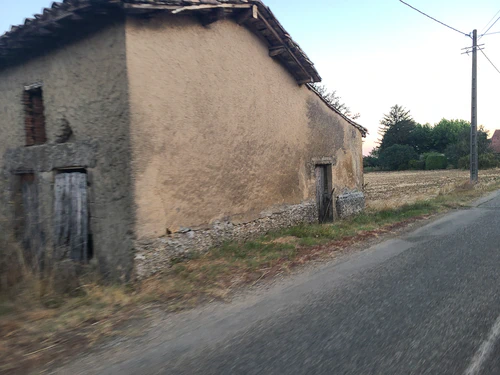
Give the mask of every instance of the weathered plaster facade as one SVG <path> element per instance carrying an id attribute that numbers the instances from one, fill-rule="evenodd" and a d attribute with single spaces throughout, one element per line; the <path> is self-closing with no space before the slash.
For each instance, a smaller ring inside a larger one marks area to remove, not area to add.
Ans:
<path id="1" fill-rule="evenodd" d="M 360 189 L 362 184 L 361 133 L 344 121 L 306 87 L 298 85 L 290 74 L 278 63 L 269 57 L 267 47 L 257 36 L 232 21 L 222 21 L 205 28 L 192 18 L 184 17 L 159 16 L 149 20 L 127 19 L 127 52 L 131 113 L 131 137 L 137 214 L 136 231 L 139 238 L 162 236 L 181 227 L 200 226 L 229 217 L 233 220 L 246 221 L 257 218 L 260 212 L 272 206 L 298 204 L 303 201 L 314 199 L 314 178 L 311 167 L 314 159 L 328 157 L 335 161 L 333 182 L 337 189 Z"/>
<path id="2" fill-rule="evenodd" d="M 269 56 L 269 40 L 234 21 L 234 17 L 224 17 L 207 27 L 202 26 L 197 15 L 171 15 L 166 12 L 150 13 L 147 18 L 113 9 L 113 15 L 97 30 L 66 42 L 44 54 L 0 70 L 0 130 L 6 141 L 0 143 L 0 158 L 2 198 L 1 214 L 13 217 L 12 207 L 9 203 L 16 184 L 16 173 L 34 172 L 40 194 L 40 216 L 43 222 L 47 247 L 51 246 L 55 174 L 65 168 L 85 168 L 89 177 L 90 217 L 94 257 L 104 273 L 116 279 L 128 279 L 135 271 L 138 276 L 146 276 L 169 265 L 172 258 L 181 257 L 192 251 L 203 251 L 226 240 L 245 240 L 274 229 L 318 221 L 315 165 L 326 165 L 336 195 L 362 189 L 362 128 L 335 112 L 308 85 L 298 84 L 304 74 L 314 80 L 320 79 L 311 63 L 293 74 L 294 63 Z M 47 144 L 25 147 L 22 96 L 24 86 L 43 81 Z M 259 1 L 254 5 L 234 0 L 253 22 L 274 22 L 277 39 L 286 34 L 271 14 L 262 15 L 266 10 Z M 307 58 L 298 46 L 288 41 L 292 49 L 285 53 L 306 64 Z M 61 129 L 69 125 L 72 136 L 61 144 Z M 61 7 L 54 7 L 54 14 L 61 11 Z M 71 0 L 64 6 L 73 7 Z"/>
<path id="3" fill-rule="evenodd" d="M 161 15 L 147 20 L 128 17 L 126 26 L 127 58 L 130 97 L 132 164 L 136 209 L 137 260 L 139 264 L 168 261 L 167 256 L 180 256 L 194 247 L 204 249 L 214 244 L 213 235 L 220 240 L 236 238 L 233 228 L 223 236 L 217 228 L 224 223 L 232 228 L 257 224 L 254 233 L 265 233 L 274 214 L 304 206 L 314 208 L 302 216 L 302 222 L 316 221 L 314 164 L 323 161 L 333 164 L 333 185 L 337 191 L 362 189 L 362 134 L 334 112 L 313 92 L 304 85 L 299 86 L 291 74 L 280 64 L 269 57 L 267 45 L 247 29 L 229 20 L 217 22 L 206 29 L 192 17 L 176 17 Z M 287 224 L 279 214 L 273 221 L 274 228 L 300 223 L 297 219 Z M 167 235 L 177 232 L 184 227 L 182 234 Z M 155 265 L 143 266 L 153 271 Z"/>
<path id="4" fill-rule="evenodd" d="M 0 210 L 8 218 L 12 218 L 11 196 L 16 177 L 12 173 L 34 172 L 41 200 L 40 215 L 43 222 L 47 248 L 51 246 L 54 175 L 60 168 L 86 168 L 89 175 L 90 185 L 90 221 L 95 256 L 103 272 L 115 278 L 127 278 L 132 272 L 132 248 L 131 233 L 133 219 L 129 155 L 129 114 L 125 48 L 125 30 L 123 21 L 116 21 L 86 37 L 40 56 L 0 71 L 0 131 L 2 138 L 0 145 L 0 167 L 3 172 L 0 187 L 3 194 Z M 24 110 L 21 100 L 24 85 L 43 81 L 43 97 L 45 105 L 47 144 L 25 147 Z M 73 132 L 68 142 L 63 144 L 54 144 L 63 123 L 68 123 Z"/>

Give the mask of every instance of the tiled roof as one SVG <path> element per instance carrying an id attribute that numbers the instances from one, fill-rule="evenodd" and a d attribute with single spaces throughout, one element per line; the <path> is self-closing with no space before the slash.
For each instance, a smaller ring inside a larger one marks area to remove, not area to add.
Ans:
<path id="1" fill-rule="evenodd" d="M 61 2 L 54 2 L 50 8 L 44 9 L 42 13 L 26 19 L 23 25 L 13 26 L 10 30 L 0 37 L 0 66 L 10 64 L 18 59 L 30 54 L 31 50 L 44 43 L 48 40 L 53 41 L 67 36 L 69 30 L 91 20 L 97 16 L 102 17 L 109 13 L 118 12 L 141 15 L 159 12 L 169 12 L 173 14 L 194 13 L 202 18 L 208 24 L 224 17 L 231 17 L 241 24 L 245 25 L 265 39 L 269 45 L 271 56 L 280 60 L 294 76 L 299 83 L 318 82 L 322 80 L 313 64 L 297 43 L 290 36 L 273 14 L 260 0 L 65 0 Z"/>
<path id="2" fill-rule="evenodd" d="M 0 67 L 15 63 L 30 55 L 38 48 L 43 50 L 46 43 L 56 44 L 59 39 L 67 39 L 75 29 L 85 32 L 81 25 L 95 23 L 97 18 L 104 19 L 110 14 L 123 13 L 140 16 L 146 16 L 151 13 L 164 12 L 175 14 L 193 13 L 199 16 L 205 25 L 225 17 L 230 17 L 240 24 L 244 25 L 268 42 L 270 56 L 282 62 L 293 75 L 299 84 L 307 83 L 320 82 L 321 78 L 311 61 L 297 43 L 293 40 L 268 7 L 260 0 L 65 0 L 61 2 L 54 2 L 50 8 L 45 8 L 42 13 L 26 19 L 23 25 L 12 26 L 11 30 L 0 36 Z M 323 99 L 328 106 L 361 132 L 364 137 L 367 133 L 367 129 L 348 118 L 333 107 L 311 86 L 306 86 Z"/>

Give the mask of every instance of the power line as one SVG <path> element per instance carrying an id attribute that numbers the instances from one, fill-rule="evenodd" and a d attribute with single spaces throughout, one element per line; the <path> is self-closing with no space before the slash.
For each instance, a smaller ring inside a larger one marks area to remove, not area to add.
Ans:
<path id="1" fill-rule="evenodd" d="M 500 9 L 489 21 L 483 28 L 482 30 L 484 30 L 480 33 L 483 35 L 486 34 L 484 31 L 486 28 L 500 12 Z"/>
<path id="2" fill-rule="evenodd" d="M 495 69 L 499 74 L 500 72 L 500 71 L 495 65 L 488 57 L 484 52 L 482 49 L 479 49 L 481 52 L 489 62 Z"/>
<path id="3" fill-rule="evenodd" d="M 481 39 L 481 37 L 488 33 L 488 32 L 498 21 L 499 19 L 500 21 L 500 17 L 496 19 L 494 23 L 490 25 L 490 26 L 483 35 L 482 35 L 478 38 Z"/>
<path id="4" fill-rule="evenodd" d="M 482 36 L 486 36 L 495 34 L 499 34 L 500 32 L 500 31 L 496 32 L 493 32 L 485 34 L 480 35 Z"/>
<path id="5" fill-rule="evenodd" d="M 470 34 L 465 33 L 450 26 L 436 19 L 421 11 L 402 0 L 398 0 L 402 3 L 413 9 L 418 12 L 427 17 L 441 24 L 446 27 L 455 31 L 463 35 L 470 37 Z"/>

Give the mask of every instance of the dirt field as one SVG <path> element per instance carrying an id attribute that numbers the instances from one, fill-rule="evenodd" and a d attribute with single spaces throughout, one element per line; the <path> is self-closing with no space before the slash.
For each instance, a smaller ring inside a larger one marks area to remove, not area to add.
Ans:
<path id="1" fill-rule="evenodd" d="M 414 171 L 392 172 L 378 172 L 368 173 L 364 175 L 365 185 L 365 193 L 367 197 L 367 207 L 376 209 L 396 207 L 408 203 L 412 203 L 418 200 L 435 197 L 440 194 L 445 194 L 459 186 L 466 184 L 469 180 L 469 171 L 459 170 L 440 170 L 438 171 Z M 479 175 L 480 185 L 486 185 L 500 181 L 500 169 L 481 170 Z"/>

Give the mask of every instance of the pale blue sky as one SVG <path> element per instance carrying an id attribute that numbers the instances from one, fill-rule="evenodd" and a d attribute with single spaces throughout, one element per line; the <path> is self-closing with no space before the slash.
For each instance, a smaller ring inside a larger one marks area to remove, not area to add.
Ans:
<path id="1" fill-rule="evenodd" d="M 419 123 L 437 123 L 442 117 L 470 119 L 470 100 L 471 58 L 461 54 L 461 48 L 470 45 L 470 39 L 444 27 L 421 15 L 396 0 L 265 0 L 283 25 L 314 62 L 328 87 L 335 89 L 352 110 L 361 114 L 358 122 L 369 129 L 370 135 L 365 143 L 365 153 L 372 147 L 377 135 L 378 121 L 396 103 L 408 108 Z M 462 31 L 468 33 L 477 27 L 479 33 L 500 8 L 499 0 L 407 0 L 414 6 L 442 21 Z M 481 54 L 478 63 L 478 122 L 492 130 L 500 126 L 498 111 L 500 102 L 497 91 L 500 86 L 500 75 L 489 64 Z M 51 4 L 48 0 L 0 0 L 0 33 Z M 480 41 L 486 43 L 485 52 L 500 70 L 500 34 L 485 37 Z M 491 30 L 500 32 L 500 20 Z"/>

